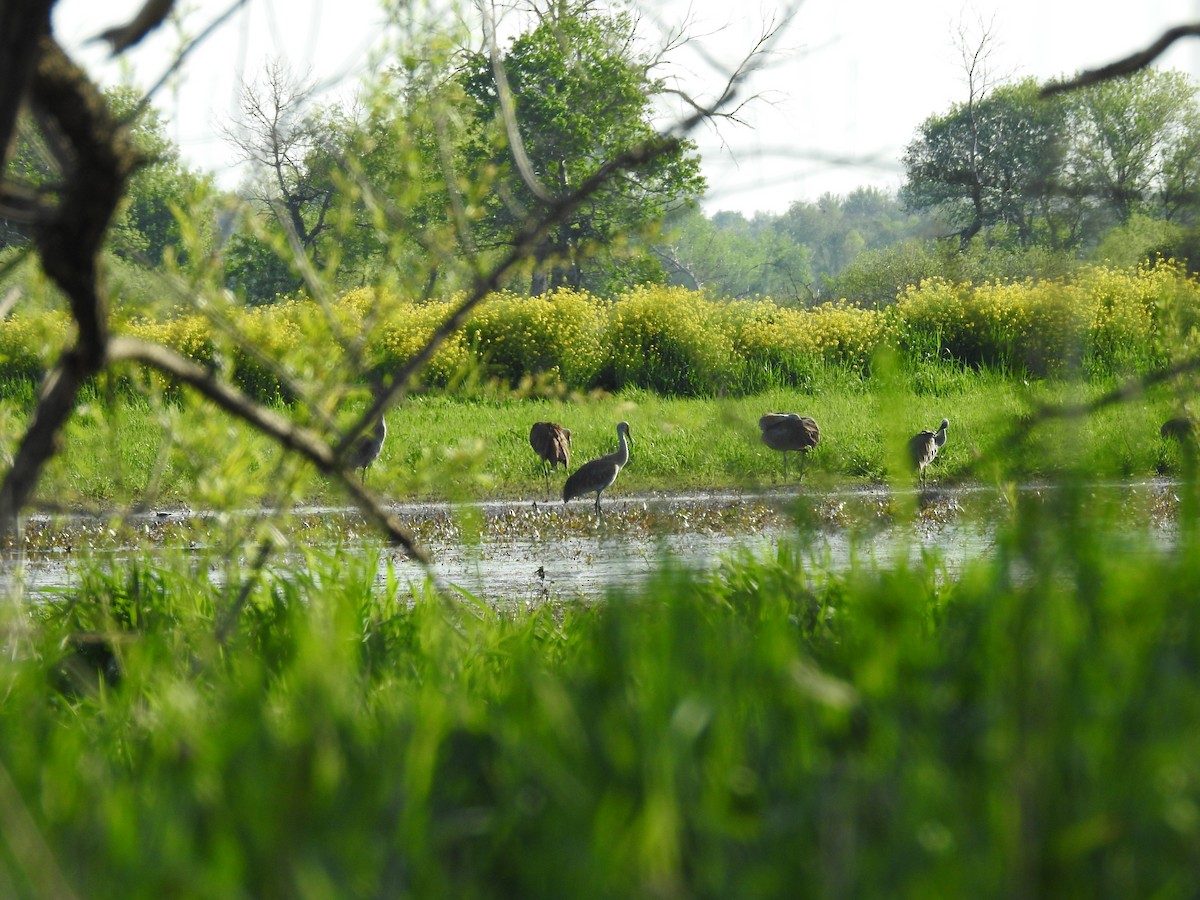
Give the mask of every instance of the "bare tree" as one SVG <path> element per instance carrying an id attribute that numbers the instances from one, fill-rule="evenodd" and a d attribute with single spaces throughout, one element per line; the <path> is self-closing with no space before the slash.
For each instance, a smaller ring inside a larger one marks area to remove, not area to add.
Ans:
<path id="1" fill-rule="evenodd" d="M 995 81 L 989 62 L 996 47 L 994 16 L 989 22 L 978 17 L 974 29 L 960 19 L 955 28 L 955 46 L 959 54 L 967 88 L 966 111 L 969 129 L 968 164 L 967 168 L 971 202 L 974 213 L 972 220 L 960 233 L 960 245 L 964 250 L 985 225 L 985 181 L 982 171 L 983 149 L 980 145 L 980 124 L 978 116 L 978 107 L 988 95 Z"/>
<path id="2" fill-rule="evenodd" d="M 225 128 L 225 136 L 241 153 L 243 160 L 250 163 L 261 179 L 252 189 L 255 200 L 275 217 L 293 244 L 318 266 L 317 239 L 328 227 L 327 216 L 334 197 L 333 184 L 309 165 L 310 155 L 320 142 L 320 126 L 312 114 L 313 83 L 297 81 L 286 67 L 278 61 L 273 61 L 265 68 L 260 81 L 242 85 L 240 121 Z"/>

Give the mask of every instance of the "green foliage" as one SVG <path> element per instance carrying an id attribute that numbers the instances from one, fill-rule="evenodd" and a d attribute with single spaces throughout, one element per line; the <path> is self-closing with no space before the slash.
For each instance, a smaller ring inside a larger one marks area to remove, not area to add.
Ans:
<path id="1" fill-rule="evenodd" d="M 814 276 L 810 268 L 808 247 L 781 231 L 775 217 L 760 215 L 749 221 L 739 214 L 721 213 L 709 219 L 698 208 L 686 210 L 672 218 L 667 239 L 657 249 L 664 259 L 670 282 L 694 289 L 704 289 L 712 295 L 742 299 L 770 297 L 782 304 L 803 305 L 811 299 Z"/>
<path id="2" fill-rule="evenodd" d="M 936 210 L 964 240 L 999 225 L 1011 230 L 1020 246 L 1040 245 L 1056 249 L 1092 248 L 1112 227 L 1123 225 L 1136 213 L 1167 220 L 1190 221 L 1194 211 L 1194 189 L 1200 169 L 1200 119 L 1195 110 L 1196 87 L 1185 73 L 1148 67 L 1125 77 L 1102 81 L 1079 91 L 1049 98 L 1039 96 L 1039 85 L 1031 79 L 1001 86 L 925 120 L 904 154 L 907 179 L 900 196 L 912 210 Z"/>
<path id="3" fill-rule="evenodd" d="M 225 284 L 250 305 L 261 305 L 273 302 L 300 289 L 303 282 L 296 269 L 283 236 L 276 233 L 270 241 L 249 233 L 239 231 L 231 235 L 223 254 Z"/>
<path id="4" fill-rule="evenodd" d="M 1072 192 L 1092 199 L 1091 214 L 1106 223 L 1123 224 L 1136 212 L 1167 218 L 1195 205 L 1191 192 L 1200 171 L 1200 117 L 1195 109 L 1196 85 L 1186 73 L 1147 67 L 1126 77 L 1103 81 L 1070 95 L 1071 137 L 1067 185 Z"/>
<path id="5" fill-rule="evenodd" d="M 645 588 L 586 603 L 517 611 L 462 597 L 449 606 L 427 591 L 400 592 L 392 565 L 340 546 L 259 571 L 220 559 L 221 579 L 197 578 L 192 561 L 85 565 L 69 593 L 4 617 L 0 673 L 0 764 L 11 827 L 0 840 L 0 882 L 13 898 L 84 892 L 97 898 L 271 896 L 527 896 L 1038 895 L 1192 896 L 1200 794 L 1194 766 L 1200 714 L 1192 673 L 1200 662 L 1200 552 L 1190 527 L 1168 551 L 1136 543 L 1106 506 L 1070 489 L 1055 497 L 1018 497 L 990 555 L 952 568 L 928 553 L 916 563 L 856 564 L 839 573 L 817 563 L 804 535 L 764 556 L 727 558 L 712 574 L 689 573 L 668 562 Z"/>
<path id="6" fill-rule="evenodd" d="M 1041 200 L 1059 169 L 1065 115 L 1061 101 L 1039 97 L 1040 85 L 1031 77 L 1015 84 L 1000 86 L 987 95 L 954 105 L 946 115 L 927 118 L 919 128 L 919 135 L 906 149 L 903 160 L 908 178 L 900 195 L 906 206 L 915 210 L 937 209 L 956 232 L 969 239 L 984 228 L 1007 224 L 1016 230 L 1023 244 L 1033 241 L 1040 214 L 1045 207 Z"/>
<path id="7" fill-rule="evenodd" d="M 508 246 L 531 212 L 546 209 L 550 200 L 580 187 L 608 161 L 656 139 L 654 104 L 665 87 L 649 75 L 651 64 L 638 49 L 637 19 L 628 13 L 602 14 L 583 4 L 571 10 L 563 4 L 540 18 L 534 28 L 516 37 L 501 57 L 507 89 L 511 91 L 511 112 L 532 177 L 542 186 L 535 192 L 518 171 L 517 149 L 510 146 L 506 111 L 489 52 L 470 53 L 459 80 L 474 107 L 470 114 L 481 130 L 465 146 L 472 168 L 484 164 L 494 167 L 501 187 L 480 199 L 485 211 L 475 228 L 482 246 Z M 634 177 L 611 180 L 547 235 L 534 254 L 538 266 L 531 294 L 562 285 L 596 291 L 621 279 L 613 274 L 627 267 L 613 250 L 631 249 L 626 236 L 649 233 L 672 211 L 696 202 L 705 187 L 694 143 L 686 140 L 635 169 Z"/>

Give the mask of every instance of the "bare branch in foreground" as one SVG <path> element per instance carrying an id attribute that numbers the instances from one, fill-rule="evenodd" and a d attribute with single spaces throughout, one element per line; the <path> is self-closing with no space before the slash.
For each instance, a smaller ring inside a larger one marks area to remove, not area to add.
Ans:
<path id="1" fill-rule="evenodd" d="M 125 336 L 115 336 L 109 344 L 109 362 L 136 362 L 158 371 L 175 381 L 188 385 L 223 409 L 276 441 L 281 447 L 299 454 L 323 473 L 338 480 L 362 512 L 384 531 L 391 542 L 425 565 L 430 563 L 429 557 L 399 520 L 384 508 L 378 499 L 350 473 L 340 467 L 340 456 L 319 436 L 253 401 L 239 390 L 213 376 L 208 370 L 166 347 Z"/>
<path id="2" fill-rule="evenodd" d="M 176 0 L 147 0 L 132 20 L 123 25 L 108 29 L 101 33 L 94 39 L 108 42 L 114 55 L 118 54 L 140 42 L 151 31 L 158 27 L 170 13 Z"/>
<path id="3" fill-rule="evenodd" d="M 1038 424 L 1055 419 L 1069 420 L 1084 418 L 1104 409 L 1143 396 L 1149 388 L 1174 380 L 1183 375 L 1200 371 L 1200 356 L 1183 360 L 1172 365 L 1137 378 L 1132 378 L 1088 402 L 1060 404 L 1040 403 L 1031 416 L 1018 422 L 1013 428 L 1005 444 L 1013 445 L 1024 441 Z"/>
<path id="4" fill-rule="evenodd" d="M 1130 74 L 1148 66 L 1174 43 L 1181 38 L 1191 36 L 1200 36 L 1200 22 L 1177 26 L 1169 29 L 1147 48 L 1099 68 L 1085 71 L 1072 79 L 1050 83 L 1043 87 L 1041 93 L 1044 97 L 1079 89 L 1093 84 Z"/>

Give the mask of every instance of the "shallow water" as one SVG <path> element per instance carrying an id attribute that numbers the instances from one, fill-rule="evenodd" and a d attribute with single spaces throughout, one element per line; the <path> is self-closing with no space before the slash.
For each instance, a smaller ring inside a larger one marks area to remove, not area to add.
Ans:
<path id="1" fill-rule="evenodd" d="M 773 555 L 781 542 L 792 542 L 810 570 L 844 571 L 854 562 L 888 565 L 933 553 L 947 573 L 993 551 L 997 524 L 1005 520 L 1016 495 L 1051 500 L 1059 488 L 1052 485 L 1031 485 L 1005 490 L 977 486 L 904 493 L 877 487 L 821 492 L 699 493 L 606 499 L 599 519 L 588 504 L 563 505 L 516 501 L 457 506 L 446 504 L 403 504 L 392 507 L 432 558 L 430 570 L 383 546 L 351 509 L 311 508 L 292 511 L 294 544 L 336 552 L 378 555 L 381 584 L 390 565 L 403 586 L 421 586 L 431 573 L 441 584 L 492 602 L 524 604 L 602 596 L 609 589 L 640 585 L 668 560 L 710 572 L 735 555 Z M 77 548 L 86 547 L 88 559 L 117 567 L 122 561 L 191 558 L 198 576 L 221 582 L 224 568 L 211 562 L 229 551 L 220 544 L 236 515 L 206 515 L 185 511 L 157 511 L 123 519 L 124 531 L 87 517 L 30 518 L 23 561 L 10 558 L 0 575 L 3 592 L 59 593 L 75 586 L 83 562 Z M 1087 490 L 1098 503 L 1123 511 L 1112 543 L 1118 552 L 1149 552 L 1170 546 L 1174 536 L 1175 484 L 1162 480 L 1089 485 Z M 287 564 L 304 565 L 301 553 L 280 552 Z M 247 523 L 264 515 L 245 513 Z M 233 551 L 253 555 L 251 546 Z"/>

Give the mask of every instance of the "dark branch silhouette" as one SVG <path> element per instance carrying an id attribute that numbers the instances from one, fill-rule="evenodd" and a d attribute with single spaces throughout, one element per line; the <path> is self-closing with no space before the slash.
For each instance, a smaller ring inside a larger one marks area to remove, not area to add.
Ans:
<path id="1" fill-rule="evenodd" d="M 1148 66 L 1180 38 L 1191 36 L 1200 36 L 1200 22 L 1172 27 L 1147 48 L 1096 69 L 1084 71 L 1074 78 L 1047 84 L 1042 90 L 1042 96 L 1050 96 L 1082 88 L 1087 86 L 1133 73 Z"/>

